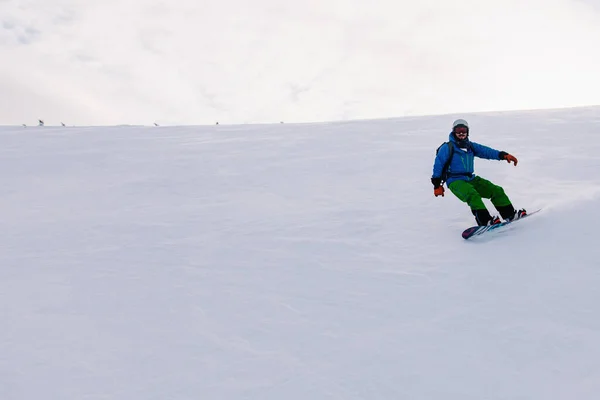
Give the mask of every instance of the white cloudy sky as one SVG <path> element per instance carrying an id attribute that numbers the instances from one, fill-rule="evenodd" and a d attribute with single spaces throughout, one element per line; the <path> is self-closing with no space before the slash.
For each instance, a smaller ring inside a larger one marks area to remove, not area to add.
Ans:
<path id="1" fill-rule="evenodd" d="M 35 123 L 41 117 L 49 124 L 107 124 L 136 123 L 186 124 L 337 120 L 455 112 L 558 107 L 600 104 L 600 0 L 506 0 L 500 1 L 466 0 L 402 0 L 217 0 L 0 0 L 0 124 Z"/>

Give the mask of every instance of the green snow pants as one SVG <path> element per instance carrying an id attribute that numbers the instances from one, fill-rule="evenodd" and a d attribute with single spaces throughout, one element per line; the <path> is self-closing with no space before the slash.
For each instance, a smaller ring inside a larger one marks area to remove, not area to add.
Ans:
<path id="1" fill-rule="evenodd" d="M 471 181 L 459 180 L 453 181 L 448 187 L 453 194 L 462 201 L 467 203 L 472 210 L 479 210 L 486 209 L 486 207 L 482 200 L 482 198 L 490 199 L 492 203 L 496 208 L 510 205 L 511 202 L 505 193 L 503 188 L 489 181 L 478 176 L 476 176 Z"/>

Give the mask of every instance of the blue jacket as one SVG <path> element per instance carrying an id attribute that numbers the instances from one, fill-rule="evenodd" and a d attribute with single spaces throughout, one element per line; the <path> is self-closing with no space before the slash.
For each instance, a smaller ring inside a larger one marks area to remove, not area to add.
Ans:
<path id="1" fill-rule="evenodd" d="M 469 181 L 475 177 L 474 170 L 474 157 L 495 160 L 500 160 L 500 151 L 494 149 L 471 141 L 467 139 L 466 146 L 461 149 L 458 144 L 451 132 L 448 138 L 454 147 L 452 160 L 449 166 L 446 184 L 448 185 L 457 179 Z M 439 150 L 434 162 L 432 178 L 441 178 L 443 168 L 450 155 L 450 144 L 444 144 Z"/>

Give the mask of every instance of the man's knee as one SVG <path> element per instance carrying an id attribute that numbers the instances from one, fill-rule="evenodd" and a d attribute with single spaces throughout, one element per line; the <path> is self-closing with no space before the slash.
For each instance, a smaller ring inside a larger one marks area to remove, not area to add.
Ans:
<path id="1" fill-rule="evenodd" d="M 499 205 L 505 205 L 506 203 L 510 203 L 510 201 L 507 196 L 504 189 L 500 186 L 494 185 L 494 186 L 491 197 L 490 198 L 492 202 L 493 203 Z"/>
<path id="2" fill-rule="evenodd" d="M 502 186 L 494 185 L 492 189 L 492 196 L 495 197 L 501 196 L 505 195 L 505 192 Z"/>

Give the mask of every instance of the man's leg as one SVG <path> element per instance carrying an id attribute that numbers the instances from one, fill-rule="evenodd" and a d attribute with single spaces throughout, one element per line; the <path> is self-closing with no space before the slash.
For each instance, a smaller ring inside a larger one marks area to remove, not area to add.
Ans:
<path id="1" fill-rule="evenodd" d="M 495 184 L 478 176 L 472 180 L 473 188 L 484 198 L 490 199 L 495 208 L 497 209 L 503 219 L 506 220 L 514 218 L 515 214 L 515 210 L 510 200 L 502 187 Z"/>
<path id="2" fill-rule="evenodd" d="M 482 196 L 471 183 L 473 181 L 455 180 L 448 186 L 451 192 L 459 199 L 469 205 L 478 225 L 487 225 L 492 218 L 482 200 Z"/>

